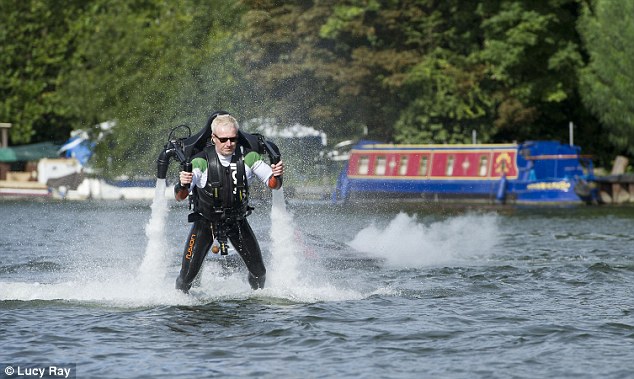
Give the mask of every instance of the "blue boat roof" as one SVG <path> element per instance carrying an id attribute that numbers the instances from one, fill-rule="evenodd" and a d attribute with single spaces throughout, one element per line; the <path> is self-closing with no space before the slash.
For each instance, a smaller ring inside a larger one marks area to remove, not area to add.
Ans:
<path id="1" fill-rule="evenodd" d="M 451 150 L 462 149 L 467 150 L 490 149 L 507 149 L 528 150 L 531 155 L 543 155 L 580 154 L 581 148 L 577 146 L 573 146 L 556 141 L 527 141 L 521 144 L 515 143 L 477 144 L 396 144 L 367 140 L 361 140 L 352 148 L 355 150 L 419 150 L 423 149 L 444 150 Z"/>

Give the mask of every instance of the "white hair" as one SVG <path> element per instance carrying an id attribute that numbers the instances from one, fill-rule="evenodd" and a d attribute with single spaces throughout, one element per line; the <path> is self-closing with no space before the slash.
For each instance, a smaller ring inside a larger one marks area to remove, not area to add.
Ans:
<path id="1" fill-rule="evenodd" d="M 212 133 L 215 133 L 217 128 L 221 126 L 228 126 L 233 128 L 237 131 L 239 129 L 239 125 L 236 119 L 232 116 L 228 114 L 222 114 L 224 115 L 220 115 L 216 116 L 214 120 L 212 121 L 211 126 Z"/>

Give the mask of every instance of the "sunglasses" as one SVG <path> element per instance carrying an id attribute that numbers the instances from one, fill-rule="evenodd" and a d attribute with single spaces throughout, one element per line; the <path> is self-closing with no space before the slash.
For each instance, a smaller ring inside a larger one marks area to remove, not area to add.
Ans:
<path id="1" fill-rule="evenodd" d="M 232 143 L 237 141 L 238 137 L 225 137 L 221 138 L 214 134 L 213 136 L 217 139 L 218 139 L 218 141 L 222 143 L 226 143 L 228 141 L 232 142 Z"/>

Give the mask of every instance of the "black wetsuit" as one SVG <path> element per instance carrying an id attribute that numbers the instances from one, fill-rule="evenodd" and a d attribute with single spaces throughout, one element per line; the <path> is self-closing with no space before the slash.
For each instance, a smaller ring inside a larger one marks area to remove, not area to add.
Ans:
<path id="1" fill-rule="evenodd" d="M 240 155 L 234 155 L 230 167 L 225 167 L 221 165 L 214 150 L 211 148 L 206 151 L 207 159 L 207 182 L 204 188 L 194 187 L 193 194 L 194 211 L 189 218 L 193 223 L 185 246 L 180 273 L 176 281 L 176 288 L 186 292 L 190 289 L 215 238 L 221 240 L 226 237 L 244 261 L 249 272 L 248 281 L 253 289 L 264 288 L 266 272 L 260 248 L 253 231 L 246 218 L 249 212 L 248 201 L 248 186 L 244 166 L 244 161 Z"/>

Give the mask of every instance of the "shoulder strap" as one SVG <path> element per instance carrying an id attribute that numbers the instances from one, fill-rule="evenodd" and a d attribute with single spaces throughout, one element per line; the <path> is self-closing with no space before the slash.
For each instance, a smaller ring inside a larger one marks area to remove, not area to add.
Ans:
<path id="1" fill-rule="evenodd" d="M 222 207 L 222 194 L 221 190 L 223 181 L 222 182 L 221 175 L 222 175 L 221 166 L 220 162 L 214 147 L 210 146 L 205 148 L 205 153 L 207 160 L 208 164 L 207 173 L 207 186 L 211 186 L 211 194 L 213 198 L 214 207 Z"/>
<path id="2" fill-rule="evenodd" d="M 232 159 L 232 163 L 235 163 L 236 167 L 236 186 L 239 191 L 243 191 L 246 187 L 246 171 L 245 167 L 244 158 L 241 154 L 239 155 L 236 154 Z"/>
<path id="3" fill-rule="evenodd" d="M 207 182 L 214 188 L 221 188 L 222 184 L 220 169 L 221 164 L 220 164 L 218 156 L 213 147 L 206 147 L 205 150 L 206 158 L 208 163 Z"/>

